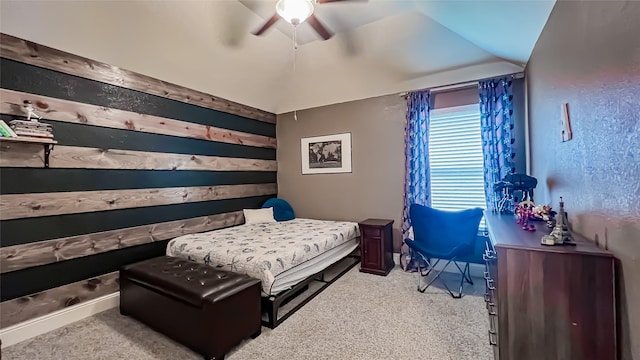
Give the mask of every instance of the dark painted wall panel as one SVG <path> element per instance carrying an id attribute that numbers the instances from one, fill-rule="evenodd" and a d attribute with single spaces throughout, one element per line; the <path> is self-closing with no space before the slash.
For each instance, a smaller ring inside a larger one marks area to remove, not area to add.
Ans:
<path id="1" fill-rule="evenodd" d="M 276 132 L 275 125 L 189 104 L 83 78 L 54 71 L 2 58 L 0 62 L 0 71 L 1 87 L 9 89 L 112 108 L 186 121 L 240 131 L 274 137 Z"/>
<path id="2" fill-rule="evenodd" d="M 104 149 L 117 149 L 139 151 L 199 155 L 276 160 L 276 149 L 257 147 L 195 139 L 117 129 L 47 120 L 43 121 L 53 125 L 56 140 L 62 145 L 89 147 Z M 13 115 L 1 114 L 0 118 L 8 122 L 15 118 Z"/>
<path id="3" fill-rule="evenodd" d="M 0 225 L 0 243 L 1 247 L 90 233 L 163 222 L 209 215 L 240 210 L 247 208 L 259 208 L 265 201 L 274 196 L 255 197 L 160 206 L 107 211 L 10 220 L 3 221 Z"/>
<path id="4" fill-rule="evenodd" d="M 119 270 L 124 265 L 154 257 L 164 255 L 168 240 L 145 244 L 74 259 L 25 269 L 2 274 L 0 285 L 0 301 L 4 301 L 27 295 L 115 271 Z"/>
<path id="5" fill-rule="evenodd" d="M 277 179 L 277 172 L 245 171 L 148 170 L 91 169 L 29 168 L 3 168 L 0 172 L 0 194 L 44 193 L 49 192 L 78 191 L 111 190 L 153 188 L 204 186 L 247 184 L 275 183 Z"/>

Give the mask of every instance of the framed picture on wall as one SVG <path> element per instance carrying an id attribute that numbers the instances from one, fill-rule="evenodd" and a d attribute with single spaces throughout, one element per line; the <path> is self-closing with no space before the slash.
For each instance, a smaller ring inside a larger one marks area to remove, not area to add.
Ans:
<path id="1" fill-rule="evenodd" d="M 351 164 L 351 133 L 338 134 L 306 138 L 301 139 L 302 174 L 342 173 L 349 173 L 352 171 Z"/>

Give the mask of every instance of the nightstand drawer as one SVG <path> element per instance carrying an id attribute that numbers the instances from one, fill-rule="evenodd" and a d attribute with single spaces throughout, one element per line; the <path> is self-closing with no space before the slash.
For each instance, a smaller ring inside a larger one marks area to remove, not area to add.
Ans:
<path id="1" fill-rule="evenodd" d="M 381 229 L 377 228 L 365 227 L 362 228 L 362 234 L 361 235 L 367 238 L 381 238 L 382 234 L 382 233 Z"/>

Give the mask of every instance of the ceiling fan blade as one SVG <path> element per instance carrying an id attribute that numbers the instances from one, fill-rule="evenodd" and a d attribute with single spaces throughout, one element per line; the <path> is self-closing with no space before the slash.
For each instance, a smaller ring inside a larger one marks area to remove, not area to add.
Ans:
<path id="1" fill-rule="evenodd" d="M 320 36 L 325 40 L 327 40 L 333 36 L 333 34 L 320 22 L 316 16 L 312 14 L 307 20 L 309 23 Z"/>
<path id="2" fill-rule="evenodd" d="M 228 1 L 220 1 L 220 2 L 211 3 L 214 7 L 213 15 L 216 19 L 212 22 L 216 27 L 216 31 L 222 44 L 230 48 L 237 48 L 241 46 L 246 36 L 248 36 L 249 30 L 249 18 L 246 14 L 246 8 L 240 3 Z"/>
<path id="3" fill-rule="evenodd" d="M 257 36 L 261 35 L 273 25 L 280 19 L 280 16 L 278 14 L 274 14 L 259 30 L 253 33 L 253 34 Z"/>

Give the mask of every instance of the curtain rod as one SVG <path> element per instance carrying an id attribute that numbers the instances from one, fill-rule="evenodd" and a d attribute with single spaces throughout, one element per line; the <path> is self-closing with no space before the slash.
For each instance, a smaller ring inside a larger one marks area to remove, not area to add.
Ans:
<path id="1" fill-rule="evenodd" d="M 524 72 L 517 72 L 519 73 L 506 74 L 506 75 L 490 77 L 484 78 L 468 81 L 449 84 L 435 87 L 418 89 L 399 93 L 399 96 L 406 98 L 409 92 L 426 90 L 430 90 L 432 92 L 440 92 L 455 89 L 459 89 L 477 85 L 481 81 L 505 76 L 510 77 L 513 79 L 519 79 L 524 78 Z"/>

